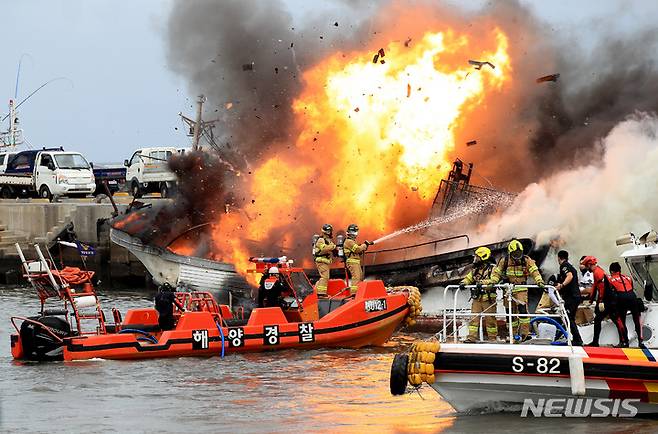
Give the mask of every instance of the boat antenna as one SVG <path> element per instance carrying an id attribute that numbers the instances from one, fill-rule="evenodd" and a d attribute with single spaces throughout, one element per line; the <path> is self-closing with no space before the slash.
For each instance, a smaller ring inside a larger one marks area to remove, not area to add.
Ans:
<path id="1" fill-rule="evenodd" d="M 16 79 L 15 88 L 15 93 L 14 99 L 15 101 L 18 97 L 18 93 L 19 85 L 20 75 L 22 64 L 23 59 L 26 57 L 33 58 L 27 53 L 23 53 L 20 58 L 19 61 L 17 69 Z"/>
<path id="2" fill-rule="evenodd" d="M 62 77 L 64 76 L 60 77 L 57 77 L 50 80 L 44 83 L 32 92 L 30 94 L 14 107 L 14 109 L 17 109 L 24 103 L 40 90 L 49 84 L 56 81 L 62 80 L 66 80 L 70 82 L 73 87 L 73 82 L 67 77 Z M 1 121 L 3 121 L 9 117 L 9 114 L 7 114 Z"/>

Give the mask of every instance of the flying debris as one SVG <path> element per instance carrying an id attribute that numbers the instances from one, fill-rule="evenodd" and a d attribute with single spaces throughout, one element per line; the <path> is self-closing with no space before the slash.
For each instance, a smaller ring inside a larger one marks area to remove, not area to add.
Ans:
<path id="1" fill-rule="evenodd" d="M 385 57 L 385 53 L 383 48 L 380 48 L 373 58 L 373 63 L 377 63 L 379 59 Z M 386 62 L 382 59 L 381 62 L 382 64 Z"/>
<path id="2" fill-rule="evenodd" d="M 252 61 L 251 63 L 245 64 L 242 65 L 242 70 L 245 71 L 253 71 L 254 69 L 254 64 Z"/>
<path id="3" fill-rule="evenodd" d="M 411 94 L 411 87 L 409 83 L 407 85 L 407 98 L 409 98 Z"/>
<path id="4" fill-rule="evenodd" d="M 557 73 L 556 74 L 552 74 L 540 77 L 536 79 L 536 83 L 549 82 L 557 82 L 561 74 Z"/>
<path id="5" fill-rule="evenodd" d="M 480 61 L 472 60 L 468 60 L 468 63 L 474 66 L 476 70 L 480 70 L 483 66 L 487 65 L 491 67 L 493 69 L 495 69 L 495 65 L 487 61 Z"/>
<path id="6" fill-rule="evenodd" d="M 409 47 L 410 43 L 412 39 L 410 36 L 404 43 L 405 47 Z"/>
<path id="7" fill-rule="evenodd" d="M 385 57 L 385 52 L 383 48 L 380 48 L 373 58 L 373 63 L 377 63 L 378 59 L 382 65 L 383 64 L 386 62 L 382 59 L 381 60 L 379 59 Z"/>
<path id="8" fill-rule="evenodd" d="M 472 146 L 477 144 L 477 140 L 472 140 L 467 142 L 466 143 L 467 146 Z"/>

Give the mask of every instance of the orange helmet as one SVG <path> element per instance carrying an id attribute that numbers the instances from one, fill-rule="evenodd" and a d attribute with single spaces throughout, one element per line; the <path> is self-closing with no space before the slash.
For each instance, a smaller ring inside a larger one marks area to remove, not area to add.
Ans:
<path id="1" fill-rule="evenodd" d="M 598 262 L 597 258 L 593 256 L 586 256 L 581 262 L 582 265 L 587 266 L 596 266 Z"/>

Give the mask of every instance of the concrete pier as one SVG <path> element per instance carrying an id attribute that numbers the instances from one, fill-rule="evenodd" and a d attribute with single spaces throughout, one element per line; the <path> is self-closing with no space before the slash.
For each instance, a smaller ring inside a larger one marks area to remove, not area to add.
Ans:
<path id="1" fill-rule="evenodd" d="M 149 276 L 142 264 L 124 248 L 111 244 L 109 237 L 109 220 L 112 216 L 113 208 L 108 199 L 101 203 L 95 203 L 93 199 L 66 200 L 60 203 L 52 203 L 39 199 L 29 200 L 0 200 L 0 284 L 9 284 L 18 283 L 21 279 L 20 261 L 14 243 L 19 243 L 29 259 L 34 257 L 34 243 L 40 244 L 45 253 L 44 246 L 50 245 L 60 232 L 72 221 L 79 241 L 92 245 L 96 250 L 96 255 L 86 258 L 86 264 L 89 269 L 97 272 L 101 280 L 101 288 L 106 289 L 113 287 L 142 287 L 149 283 Z M 76 250 L 71 248 L 60 249 L 56 246 L 50 249 L 56 264 L 61 259 L 68 265 L 77 266 L 82 265 Z M 115 196 L 119 212 L 124 212 L 132 198 L 128 196 Z M 142 199 L 146 203 L 164 199 Z"/>

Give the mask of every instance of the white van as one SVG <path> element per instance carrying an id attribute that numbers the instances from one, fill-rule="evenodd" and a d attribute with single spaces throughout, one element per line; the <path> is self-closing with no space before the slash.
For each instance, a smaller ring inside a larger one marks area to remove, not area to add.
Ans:
<path id="1" fill-rule="evenodd" d="M 169 197 L 175 186 L 177 181 L 177 177 L 169 168 L 168 161 L 171 156 L 178 153 L 177 147 L 150 147 L 136 150 L 130 159 L 123 162 L 127 168 L 126 175 L 126 184 L 134 198 L 141 198 L 144 194 L 154 192 L 160 192 L 162 197 Z"/>

